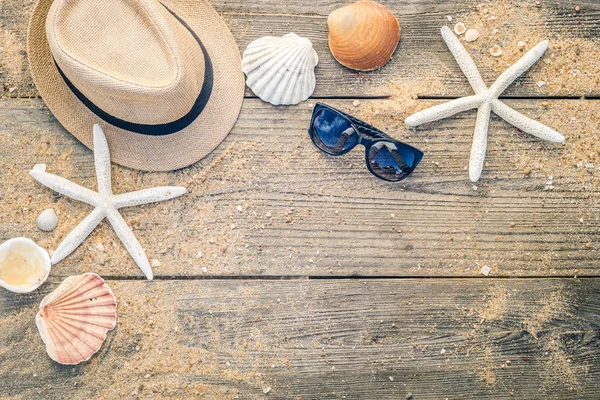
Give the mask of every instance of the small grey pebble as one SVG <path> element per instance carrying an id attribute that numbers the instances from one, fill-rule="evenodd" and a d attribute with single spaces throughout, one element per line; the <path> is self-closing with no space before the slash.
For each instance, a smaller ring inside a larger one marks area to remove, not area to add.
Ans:
<path id="1" fill-rule="evenodd" d="M 413 398 L 413 394 L 410 392 L 405 396 L 406 400 L 409 400 Z"/>

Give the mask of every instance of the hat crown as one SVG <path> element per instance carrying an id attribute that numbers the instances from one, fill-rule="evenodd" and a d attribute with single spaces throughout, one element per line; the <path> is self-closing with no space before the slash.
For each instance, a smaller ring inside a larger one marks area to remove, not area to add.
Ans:
<path id="1" fill-rule="evenodd" d="M 204 58 L 199 44 L 189 31 L 165 8 L 157 0 L 125 0 L 113 1 L 83 0 L 55 0 L 50 9 L 46 21 L 46 28 L 49 46 L 55 61 L 64 74 L 82 94 L 104 111 L 117 118 L 137 124 L 165 124 L 180 118 L 189 112 L 202 88 L 204 73 Z"/>

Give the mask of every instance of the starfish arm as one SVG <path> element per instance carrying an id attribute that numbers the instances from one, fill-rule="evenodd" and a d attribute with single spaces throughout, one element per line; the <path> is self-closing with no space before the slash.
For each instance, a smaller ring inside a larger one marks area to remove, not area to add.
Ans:
<path id="1" fill-rule="evenodd" d="M 89 189 L 74 183 L 62 177 L 39 170 L 32 170 L 28 172 L 32 177 L 43 185 L 59 193 L 80 201 L 96 206 L 99 202 L 99 194 Z"/>
<path id="2" fill-rule="evenodd" d="M 408 117 L 405 122 L 408 126 L 413 127 L 429 122 L 435 121 L 449 117 L 458 113 L 479 107 L 483 101 L 479 95 L 474 95 L 453 100 L 416 113 Z"/>
<path id="3" fill-rule="evenodd" d="M 565 139 L 561 134 L 543 124 L 528 117 L 509 107 L 499 100 L 495 100 L 493 103 L 493 112 L 510 124 L 525 132 L 542 139 L 559 143 L 563 143 Z"/>
<path id="4" fill-rule="evenodd" d="M 108 144 L 104 133 L 100 125 L 94 123 L 93 130 L 94 154 L 95 166 L 98 185 L 98 191 L 101 195 L 106 196 L 112 195 L 111 168 L 110 154 Z"/>
<path id="5" fill-rule="evenodd" d="M 89 235 L 104 218 L 106 213 L 100 208 L 96 208 L 66 236 L 52 255 L 51 262 L 54 264 L 58 263 L 74 251 Z"/>
<path id="6" fill-rule="evenodd" d="M 473 60 L 459 40 L 447 26 L 441 28 L 442 36 L 448 47 L 473 89 L 478 94 L 487 91 L 487 87 L 480 74 Z"/>
<path id="7" fill-rule="evenodd" d="M 114 196 L 112 204 L 116 208 L 128 207 L 167 200 L 178 197 L 186 193 L 187 189 L 184 187 L 157 187 L 116 195 Z"/>
<path id="8" fill-rule="evenodd" d="M 475 128 L 472 147 L 471 150 L 469 168 L 469 176 L 472 182 L 478 181 L 481 175 L 483 169 L 487 146 L 487 141 L 490 115 L 492 107 L 490 102 L 485 102 L 479 109 L 477 115 Z"/>
<path id="9" fill-rule="evenodd" d="M 131 256 L 142 271 L 148 280 L 153 280 L 153 275 L 152 270 L 144 250 L 123 218 L 119 213 L 115 207 L 107 211 L 107 216 L 115 232 Z"/>
<path id="10" fill-rule="evenodd" d="M 490 92 L 494 98 L 498 98 L 507 87 L 539 60 L 547 49 L 549 44 L 548 40 L 544 40 L 535 46 L 510 67 L 501 74 L 490 88 Z"/>

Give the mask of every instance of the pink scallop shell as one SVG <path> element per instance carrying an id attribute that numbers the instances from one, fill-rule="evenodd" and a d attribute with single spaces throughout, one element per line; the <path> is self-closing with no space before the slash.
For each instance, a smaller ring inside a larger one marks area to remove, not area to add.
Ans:
<path id="1" fill-rule="evenodd" d="M 36 323 L 42 339 L 45 344 L 48 355 L 57 363 L 72 365 L 89 360 L 92 355 L 98 351 L 106 338 L 107 332 L 115 327 L 117 318 L 116 299 L 110 288 L 99 275 L 92 273 L 88 273 L 81 275 L 68 277 L 51 293 L 44 298 L 40 304 L 40 310 L 36 317 Z"/>

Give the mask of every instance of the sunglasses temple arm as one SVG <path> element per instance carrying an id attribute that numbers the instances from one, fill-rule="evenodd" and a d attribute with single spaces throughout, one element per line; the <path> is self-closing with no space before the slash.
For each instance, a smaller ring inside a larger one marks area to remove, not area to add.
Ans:
<path id="1" fill-rule="evenodd" d="M 390 136 L 369 124 L 355 117 L 345 114 L 349 119 L 360 128 L 362 128 L 363 132 L 372 137 L 379 138 L 391 138 Z"/>
<path id="2" fill-rule="evenodd" d="M 366 130 L 366 134 L 373 137 L 378 138 L 391 138 L 390 136 L 369 124 L 359 119 L 340 110 L 329 107 L 333 110 L 337 112 L 347 118 L 353 123 L 364 130 Z"/>

